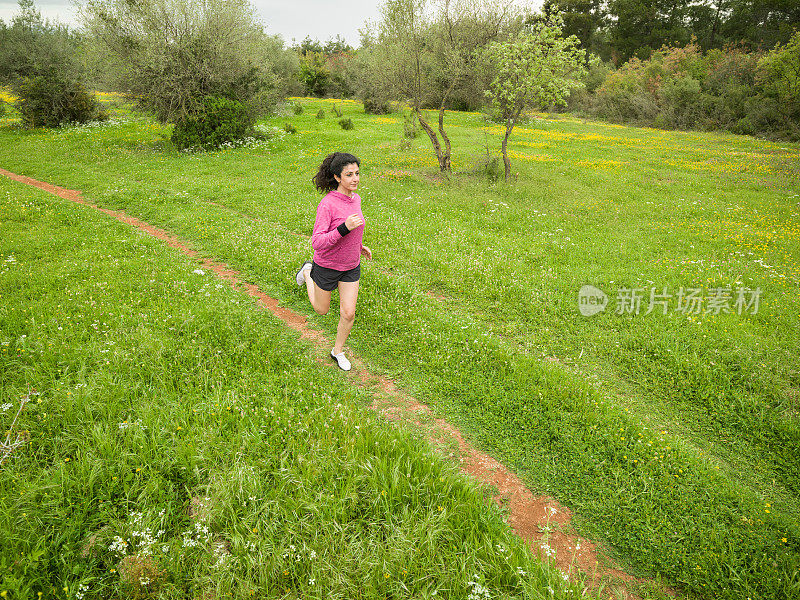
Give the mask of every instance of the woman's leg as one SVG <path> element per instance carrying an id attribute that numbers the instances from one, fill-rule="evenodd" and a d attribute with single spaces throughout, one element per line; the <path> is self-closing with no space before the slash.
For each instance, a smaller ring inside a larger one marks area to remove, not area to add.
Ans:
<path id="1" fill-rule="evenodd" d="M 321 290 L 316 284 L 310 276 L 311 268 L 310 266 L 303 272 L 306 284 L 308 296 L 313 308 L 318 314 L 323 315 L 328 313 L 330 306 L 332 291 Z"/>
<path id="2" fill-rule="evenodd" d="M 338 285 L 340 306 L 340 317 L 337 329 L 336 341 L 333 351 L 334 355 L 342 352 L 345 343 L 351 331 L 355 317 L 355 311 L 359 287 L 359 282 L 342 282 L 340 281 Z"/>

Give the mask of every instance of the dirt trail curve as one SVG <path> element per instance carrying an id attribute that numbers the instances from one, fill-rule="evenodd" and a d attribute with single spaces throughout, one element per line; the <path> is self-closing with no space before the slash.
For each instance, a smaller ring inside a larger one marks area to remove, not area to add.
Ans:
<path id="1" fill-rule="evenodd" d="M 635 599 L 640 597 L 631 591 L 640 580 L 615 567 L 595 543 L 570 532 L 571 511 L 550 497 L 534 495 L 515 474 L 493 458 L 471 446 L 458 429 L 443 419 L 433 417 L 430 409 L 396 387 L 393 382 L 371 373 L 363 362 L 355 358 L 352 374 L 363 384 L 377 390 L 372 408 L 391 420 L 407 424 L 421 430 L 433 446 L 449 450 L 456 446 L 460 468 L 472 478 L 497 490 L 494 500 L 507 506 L 509 524 L 533 552 L 546 559 L 565 573 L 572 575 L 577 569 L 585 575 L 587 586 L 596 589 L 602 585 L 609 598 Z M 83 199 L 80 191 L 72 190 L 16 174 L 0 168 L 0 174 L 19 182 L 36 187 L 62 198 L 98 210 L 165 242 L 170 246 L 195 259 L 228 283 L 254 297 L 274 315 L 315 345 L 321 361 L 331 343 L 322 334 L 308 326 L 306 317 L 279 305 L 277 300 L 268 296 L 256 286 L 243 281 L 240 273 L 213 259 L 203 258 L 185 242 L 165 231 L 124 213 L 100 207 Z"/>

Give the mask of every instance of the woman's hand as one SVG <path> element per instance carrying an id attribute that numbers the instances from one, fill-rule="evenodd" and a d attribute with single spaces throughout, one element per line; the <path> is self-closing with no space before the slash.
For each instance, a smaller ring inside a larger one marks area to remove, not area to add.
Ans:
<path id="1" fill-rule="evenodd" d="M 362 245 L 361 250 L 361 254 L 366 257 L 366 258 L 371 260 L 372 258 L 372 253 L 371 249 L 367 247 Z"/>
<path id="2" fill-rule="evenodd" d="M 351 231 L 360 226 L 364 224 L 363 219 L 357 214 L 349 215 L 345 221 L 345 226 Z"/>

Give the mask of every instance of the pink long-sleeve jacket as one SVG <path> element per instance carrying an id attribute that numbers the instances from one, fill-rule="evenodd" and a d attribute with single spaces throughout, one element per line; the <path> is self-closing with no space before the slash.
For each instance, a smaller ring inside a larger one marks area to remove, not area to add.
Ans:
<path id="1" fill-rule="evenodd" d="M 364 219 L 361 209 L 361 200 L 359 195 L 354 193 L 352 197 L 332 189 L 321 201 L 318 206 L 311 241 L 314 252 L 313 260 L 317 265 L 341 271 L 346 271 L 354 268 L 360 264 L 360 260 L 364 229 L 363 225 L 342 236 L 342 232 L 346 227 L 340 227 L 350 214 L 357 214 Z"/>

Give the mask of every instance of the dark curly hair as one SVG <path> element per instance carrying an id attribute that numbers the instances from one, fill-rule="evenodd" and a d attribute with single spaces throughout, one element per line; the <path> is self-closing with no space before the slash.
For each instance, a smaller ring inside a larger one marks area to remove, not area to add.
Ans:
<path id="1" fill-rule="evenodd" d="M 360 159 L 352 154 L 339 152 L 335 152 L 330 154 L 325 158 L 320 166 L 319 170 L 312 180 L 316 188 L 322 192 L 327 192 L 337 189 L 339 184 L 334 176 L 340 176 L 345 166 L 352 164 L 357 164 L 360 168 Z"/>

